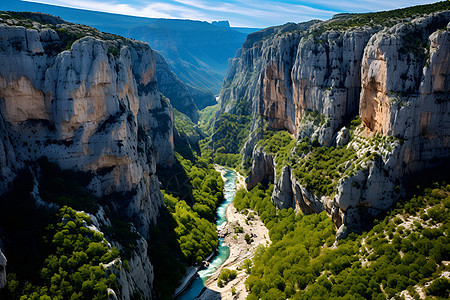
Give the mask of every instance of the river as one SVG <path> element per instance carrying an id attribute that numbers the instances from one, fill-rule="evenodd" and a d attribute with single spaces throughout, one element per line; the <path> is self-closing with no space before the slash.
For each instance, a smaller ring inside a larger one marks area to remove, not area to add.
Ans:
<path id="1" fill-rule="evenodd" d="M 176 298 L 180 300 L 192 300 L 200 294 L 205 286 L 203 285 L 206 281 L 227 259 L 230 253 L 229 248 L 223 243 L 223 238 L 219 238 L 219 242 L 218 253 L 214 257 L 207 268 L 198 272 L 198 277 L 184 290 L 182 294 Z M 218 228 L 225 225 L 227 221 L 226 218 L 226 210 L 228 206 L 233 200 L 236 193 L 236 173 L 232 170 L 223 168 L 227 172 L 223 175 L 226 179 L 224 189 L 224 202 L 219 207 L 216 212 L 217 218 L 216 224 Z"/>

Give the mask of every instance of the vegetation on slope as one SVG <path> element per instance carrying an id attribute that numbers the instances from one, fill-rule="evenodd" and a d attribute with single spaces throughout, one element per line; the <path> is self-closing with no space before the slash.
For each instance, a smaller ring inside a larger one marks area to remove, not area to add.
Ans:
<path id="1" fill-rule="evenodd" d="M 237 167 L 241 160 L 239 153 L 244 144 L 244 143 L 248 136 L 251 122 L 251 116 L 242 116 L 226 113 L 222 113 L 214 123 L 214 132 L 212 137 L 212 141 L 214 154 L 214 161 L 219 164 L 233 167 Z"/>
<path id="2" fill-rule="evenodd" d="M 150 247 L 150 257 L 155 269 L 155 288 L 162 298 L 169 299 L 176 287 L 177 283 L 184 274 L 184 264 L 198 264 L 210 254 L 215 251 L 218 245 L 218 238 L 214 221 L 216 208 L 223 199 L 223 188 L 224 184 L 219 173 L 214 168 L 211 163 L 204 159 L 195 155 L 195 162 L 188 160 L 176 153 L 177 163 L 171 168 L 158 170 L 158 176 L 163 184 L 165 205 L 159 218 L 158 225 L 153 227 L 151 241 L 156 243 L 155 247 Z"/>
<path id="3" fill-rule="evenodd" d="M 193 161 L 195 160 L 194 153 L 200 156 L 200 148 L 198 142 L 200 139 L 204 138 L 203 132 L 199 129 L 198 125 L 194 124 L 188 116 L 180 112 L 174 108 L 174 128 L 175 126 L 174 135 L 174 139 L 175 151 L 185 158 Z"/>
<path id="4" fill-rule="evenodd" d="M 188 263 L 200 263 L 206 256 L 215 251 L 218 246 L 216 227 L 205 218 L 200 217 L 199 214 L 186 204 L 186 202 L 168 194 L 164 194 L 165 203 L 168 210 L 176 222 L 176 226 L 174 230 L 177 237 L 177 241 L 180 247 L 184 259 L 188 261 Z"/>
<path id="5" fill-rule="evenodd" d="M 263 139 L 258 142 L 258 145 L 263 147 L 264 151 L 274 157 L 277 178 L 278 178 L 284 165 L 290 166 L 298 182 L 315 194 L 333 197 L 339 180 L 350 176 L 359 170 L 367 167 L 382 157 L 393 151 L 394 147 L 402 142 L 400 139 L 378 135 L 371 138 L 364 138 L 353 135 L 356 129 L 361 130 L 361 121 L 359 117 L 356 117 L 347 124 L 350 136 L 350 142 L 343 146 L 336 147 L 332 146 L 328 147 L 320 145 L 317 139 L 312 140 L 307 136 L 300 141 L 296 143 L 287 131 L 278 131 L 264 130 Z M 360 149 L 359 155 L 355 149 Z M 316 119 L 320 120 L 320 116 Z"/>
<path id="6" fill-rule="evenodd" d="M 204 155 L 198 156 L 195 150 L 199 145 L 189 138 L 198 132 L 194 124 L 181 113 L 175 112 L 175 126 L 181 138 L 175 138 L 175 150 L 183 150 L 176 154 L 176 162 L 172 167 L 168 168 L 159 167 L 157 173 L 158 177 L 162 183 L 165 205 L 159 217 L 158 225 L 153 227 L 151 234 L 151 243 L 155 246 L 149 248 L 149 254 L 155 270 L 155 288 L 161 298 L 170 299 L 179 281 L 184 273 L 185 265 L 198 264 L 218 248 L 218 240 L 215 223 L 215 211 L 223 198 L 223 180 L 212 164 L 212 158 Z"/>
<path id="7" fill-rule="evenodd" d="M 102 265 L 112 263 L 119 268 L 119 257 L 132 250 L 137 237 L 130 233 L 129 223 L 116 229 L 115 225 L 120 221 L 111 217 L 113 225 L 108 231 L 114 232 L 114 240 L 119 240 L 126 234 L 128 243 L 123 243 L 123 253 L 109 245 L 103 234 L 89 227 L 92 223 L 89 216 L 83 212 L 79 212 L 66 205 L 72 205 L 79 209 L 82 205 L 87 211 L 96 212 L 98 208 L 98 200 L 81 187 L 86 180 L 86 174 L 78 174 L 68 171 L 62 171 L 55 165 L 50 163 L 44 159 L 39 161 L 40 176 L 38 176 L 39 192 L 43 202 L 37 206 L 32 194 L 34 178 L 30 172 L 25 172 L 16 179 L 12 190 L 1 197 L 0 225 L 8 239 L 6 248 L 8 283 L 7 288 L 0 297 L 15 299 L 22 297 L 32 299 L 98 299 L 106 299 L 108 295 L 107 288 L 116 288 L 116 277 Z"/>
<path id="8" fill-rule="evenodd" d="M 383 26 L 391 26 L 403 20 L 408 22 L 410 18 L 446 10 L 450 10 L 450 1 L 443 1 L 425 5 L 419 5 L 405 8 L 373 13 L 357 14 L 344 14 L 335 18 L 328 22 L 321 24 L 320 27 L 326 30 L 344 30 L 353 27 L 359 27 L 367 25 L 372 26 L 382 25 Z"/>
<path id="9" fill-rule="evenodd" d="M 308 153 L 304 159 L 300 159 L 296 165 L 294 171 L 294 173 L 299 182 L 309 190 L 321 195 L 333 196 L 339 179 L 345 174 L 347 168 L 346 163 L 354 160 L 357 158 L 356 151 L 351 147 L 342 146 L 336 147 L 314 147 L 314 140 L 312 144 L 310 140 L 307 136 L 306 138 L 304 138 L 296 149 L 296 153 L 299 157 L 304 153 Z"/>
<path id="10" fill-rule="evenodd" d="M 212 135 L 213 128 L 213 124 L 215 119 L 215 115 L 219 109 L 220 108 L 220 104 L 216 104 L 216 105 L 206 107 L 199 112 L 199 126 L 202 131 L 208 136 Z"/>
<path id="11" fill-rule="evenodd" d="M 450 185 L 443 183 L 435 185 L 407 201 L 402 201 L 383 219 L 375 222 L 373 229 L 360 235 L 353 234 L 333 247 L 334 235 L 334 227 L 331 220 L 325 213 L 309 215 L 296 214 L 292 209 L 276 212 L 267 195 L 260 186 L 249 192 L 239 191 L 235 199 L 238 209 L 256 208 L 269 229 L 272 243 L 267 249 L 261 248 L 254 258 L 250 276 L 245 283 L 250 293 L 248 299 L 314 299 L 334 299 L 338 298 L 367 299 L 381 299 L 397 297 L 405 290 L 413 297 L 418 297 L 418 290 L 423 288 L 427 282 L 431 284 L 423 290 L 429 295 L 437 296 L 438 299 L 449 299 L 448 279 L 440 277 L 443 271 L 448 271 L 449 267 L 442 262 L 449 260 L 450 246 L 449 229 Z"/>
<path id="12" fill-rule="evenodd" d="M 263 139 L 257 143 L 263 147 L 265 153 L 270 154 L 274 157 L 275 162 L 276 174 L 279 178 L 283 166 L 288 164 L 292 164 L 293 161 L 289 162 L 289 158 L 291 157 L 291 150 L 295 147 L 296 143 L 295 141 L 287 131 L 276 131 L 266 130 L 264 132 Z"/>
<path id="13" fill-rule="evenodd" d="M 48 234 L 44 239 L 45 245 L 50 249 L 50 253 L 38 273 L 39 274 L 34 283 L 18 281 L 14 273 L 8 274 L 8 288 L 12 298 L 43 299 L 108 299 L 107 289 L 116 286 L 116 276 L 104 266 L 110 263 L 116 263 L 119 268 L 119 249 L 111 248 L 100 232 L 88 228 L 92 223 L 88 215 L 65 206 L 59 210 L 57 217 L 62 221 L 48 226 Z"/>
<path id="14" fill-rule="evenodd" d="M 207 132 L 210 136 L 200 142 L 200 146 L 202 154 L 212 158 L 215 163 L 233 168 L 239 168 L 241 163 L 242 158 L 239 153 L 248 137 L 252 120 L 251 113 L 251 102 L 247 99 L 241 99 L 236 102 L 232 113 L 223 112 L 214 120 L 216 114 L 219 107 L 206 108 L 201 114 L 200 121 L 200 126 L 204 132 Z"/>

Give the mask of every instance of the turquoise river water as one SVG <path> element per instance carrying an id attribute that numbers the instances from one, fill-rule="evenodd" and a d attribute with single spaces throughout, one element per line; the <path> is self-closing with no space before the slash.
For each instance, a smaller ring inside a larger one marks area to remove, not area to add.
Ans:
<path id="1" fill-rule="evenodd" d="M 198 296 L 204 288 L 204 284 L 209 277 L 224 263 L 229 256 L 229 248 L 223 243 L 223 239 L 219 237 L 219 242 L 218 253 L 214 257 L 207 268 L 198 272 L 198 276 L 191 284 L 177 299 L 184 300 L 191 300 Z M 226 173 L 224 176 L 226 180 L 224 188 L 224 194 L 225 200 L 219 207 L 217 210 L 217 219 L 216 223 L 217 227 L 223 226 L 227 222 L 225 214 L 227 207 L 233 201 L 236 191 L 236 174 L 233 170 L 225 169 Z"/>

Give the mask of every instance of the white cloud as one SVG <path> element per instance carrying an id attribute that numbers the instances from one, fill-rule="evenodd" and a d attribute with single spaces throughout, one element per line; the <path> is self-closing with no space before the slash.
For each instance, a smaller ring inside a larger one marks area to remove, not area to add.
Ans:
<path id="1" fill-rule="evenodd" d="M 112 13 L 143 17 L 158 18 L 171 18 L 194 19 L 200 19 L 205 16 L 196 10 L 187 8 L 185 7 L 163 2 L 154 2 L 141 7 L 137 7 L 127 4 L 120 3 L 116 1 L 110 2 L 83 0 L 74 1 L 72 0 L 57 0 L 53 1 L 45 0 L 23 0 L 25 1 L 60 6 L 98 11 Z"/>
<path id="2" fill-rule="evenodd" d="M 423 4 L 428 4 L 433 2 L 437 2 L 437 0 L 433 1 L 427 0 L 395 0 L 397 1 L 389 0 L 362 0 L 358 1 L 350 0 L 342 0 L 338 1 L 332 0 L 306 0 L 302 1 L 298 1 L 305 5 L 320 6 L 327 7 L 331 10 L 337 10 L 343 12 L 373 12 L 378 11 L 389 10 L 411 6 Z"/>
<path id="3" fill-rule="evenodd" d="M 108 1 L 102 0 L 23 0 L 25 1 L 105 12 L 152 18 L 174 18 L 213 21 L 211 20 L 229 20 L 232 26 L 251 27 L 264 27 L 281 24 L 288 22 L 300 22 L 315 19 L 326 19 L 339 12 L 362 12 L 386 10 L 420 4 L 430 3 L 424 0 L 401 0 L 397 1 L 387 0 L 362 0 L 358 1 L 342 0 L 307 0 L 285 3 L 281 0 L 239 0 L 217 1 L 195 0 L 160 0 L 156 2 L 137 0 L 133 1 L 117 0 Z"/>

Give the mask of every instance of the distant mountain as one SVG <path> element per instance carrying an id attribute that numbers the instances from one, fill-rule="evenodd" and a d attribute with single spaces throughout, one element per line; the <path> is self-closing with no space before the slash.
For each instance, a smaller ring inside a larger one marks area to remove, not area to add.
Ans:
<path id="1" fill-rule="evenodd" d="M 255 28 L 239 27 L 232 27 L 233 30 L 243 33 L 248 34 L 256 32 L 262 30 L 262 28 Z"/>
<path id="2" fill-rule="evenodd" d="M 228 59 L 232 58 L 245 40 L 247 34 L 256 30 L 248 28 L 230 28 L 227 21 L 219 21 L 212 24 L 200 21 L 168 19 L 161 19 L 137 17 L 62 7 L 50 5 L 26 2 L 15 0 L 0 3 L 0 10 L 21 11 L 37 11 L 59 16 L 67 21 L 89 25 L 105 32 L 114 33 L 146 42 L 165 57 L 174 72 L 182 81 L 202 90 L 208 90 L 216 94 L 220 91 L 228 66 Z"/>
<path id="3" fill-rule="evenodd" d="M 228 59 L 232 58 L 245 40 L 246 34 L 221 26 L 216 26 L 206 22 L 170 19 L 147 19 L 146 24 L 142 26 L 131 28 L 124 35 L 147 42 L 151 47 L 159 52 L 166 58 L 172 69 L 182 81 L 198 88 L 211 90 L 213 93 L 217 93 L 221 90 L 222 83 L 228 67 Z"/>

